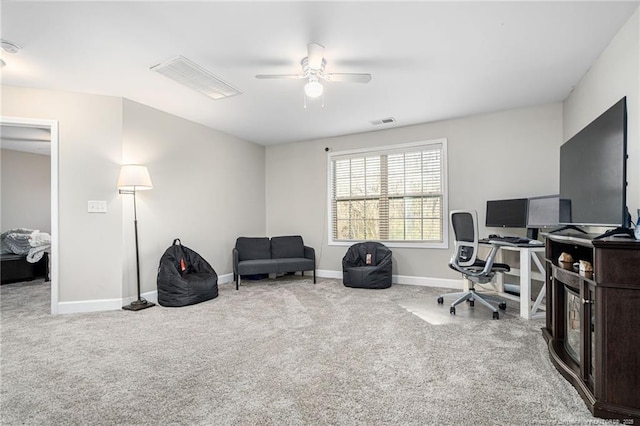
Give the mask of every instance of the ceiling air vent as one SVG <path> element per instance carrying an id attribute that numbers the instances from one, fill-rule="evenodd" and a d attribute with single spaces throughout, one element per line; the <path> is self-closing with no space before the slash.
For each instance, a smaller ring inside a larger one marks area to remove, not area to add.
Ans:
<path id="1" fill-rule="evenodd" d="M 375 125 L 388 124 L 396 122 L 395 118 L 391 117 L 387 117 L 389 118 L 385 118 L 371 121 L 372 124 Z"/>
<path id="2" fill-rule="evenodd" d="M 213 99 L 220 99 L 240 94 L 243 92 L 230 85 L 193 62 L 182 56 L 178 56 L 174 58 L 149 68 L 188 87 Z"/>

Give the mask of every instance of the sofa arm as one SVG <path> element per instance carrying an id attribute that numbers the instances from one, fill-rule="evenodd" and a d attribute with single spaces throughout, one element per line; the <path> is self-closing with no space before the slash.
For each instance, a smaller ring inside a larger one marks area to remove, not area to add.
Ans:
<path id="1" fill-rule="evenodd" d="M 233 271 L 234 275 L 237 275 L 238 273 L 239 253 L 237 249 L 235 248 L 232 249 L 232 253 Z"/>
<path id="2" fill-rule="evenodd" d="M 314 248 L 308 246 L 304 246 L 304 256 L 305 258 L 313 260 L 313 283 L 316 284 L 316 265 L 315 252 Z"/>
<path id="3" fill-rule="evenodd" d="M 312 259 L 314 262 L 314 266 L 315 264 L 315 252 L 314 248 L 308 246 L 304 246 L 304 257 L 308 259 Z"/>

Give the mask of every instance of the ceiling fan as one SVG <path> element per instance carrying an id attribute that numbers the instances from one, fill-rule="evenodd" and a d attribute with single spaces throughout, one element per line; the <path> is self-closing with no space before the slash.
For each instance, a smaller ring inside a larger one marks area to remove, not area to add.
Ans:
<path id="1" fill-rule="evenodd" d="M 308 55 L 301 60 L 302 70 L 302 74 L 276 74 L 256 75 L 255 77 L 259 79 L 308 79 L 304 89 L 306 97 L 315 98 L 321 96 L 324 88 L 320 81 L 323 80 L 329 82 L 341 82 L 368 83 L 372 78 L 371 74 L 357 73 L 326 73 L 325 70 L 326 61 L 323 56 L 324 46 L 316 43 L 310 43 L 307 45 Z"/>

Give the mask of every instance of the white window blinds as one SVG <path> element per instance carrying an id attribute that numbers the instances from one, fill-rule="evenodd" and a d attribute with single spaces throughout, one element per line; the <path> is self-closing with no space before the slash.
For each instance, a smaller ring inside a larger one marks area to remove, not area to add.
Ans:
<path id="1" fill-rule="evenodd" d="M 444 157 L 445 142 L 441 140 L 408 146 L 398 147 L 332 155 L 330 159 L 330 196 L 331 236 L 333 241 L 350 241 L 373 240 L 384 241 L 442 243 L 444 222 Z"/>

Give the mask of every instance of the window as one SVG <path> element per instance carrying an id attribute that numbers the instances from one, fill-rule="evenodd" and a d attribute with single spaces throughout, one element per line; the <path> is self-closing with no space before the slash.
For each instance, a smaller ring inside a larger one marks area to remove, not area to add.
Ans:
<path id="1" fill-rule="evenodd" d="M 329 188 L 330 244 L 351 244 L 355 241 L 372 240 L 381 241 L 393 246 L 447 247 L 446 158 L 446 140 L 439 140 L 366 150 L 334 153 L 329 156 Z"/>

